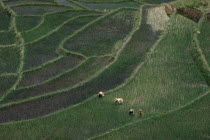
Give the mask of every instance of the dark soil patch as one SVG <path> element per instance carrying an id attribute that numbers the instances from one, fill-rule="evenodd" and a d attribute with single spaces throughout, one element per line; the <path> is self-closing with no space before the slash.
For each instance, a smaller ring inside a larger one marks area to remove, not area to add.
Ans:
<path id="1" fill-rule="evenodd" d="M 181 9 L 177 9 L 177 13 L 182 15 L 196 22 L 198 22 L 202 16 L 203 15 L 201 11 L 194 8 L 189 8 L 183 9 L 185 8 L 179 8 Z"/>

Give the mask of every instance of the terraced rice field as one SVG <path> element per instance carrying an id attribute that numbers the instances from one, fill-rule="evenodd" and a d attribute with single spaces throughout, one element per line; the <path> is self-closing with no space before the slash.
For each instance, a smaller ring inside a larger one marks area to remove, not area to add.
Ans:
<path id="1" fill-rule="evenodd" d="M 192 3 L 187 0 L 180 1 L 164 0 L 136 0 L 132 1 L 118 0 L 25 0 L 2 0 L 0 4 L 0 140 L 39 140 L 100 139 L 112 140 L 141 139 L 209 139 L 210 88 L 210 20 L 208 11 L 209 5 L 198 0 Z M 203 14 L 198 23 L 179 13 L 167 14 L 165 7 L 167 2 L 178 8 L 184 4 L 192 6 L 197 3 L 197 7 Z M 115 105 L 114 98 L 123 98 L 123 105 Z M 97 96 L 100 91 L 106 92 L 102 99 Z M 134 109 L 134 115 L 129 115 L 129 109 Z M 143 115 L 139 115 L 139 110 L 143 111 Z"/>

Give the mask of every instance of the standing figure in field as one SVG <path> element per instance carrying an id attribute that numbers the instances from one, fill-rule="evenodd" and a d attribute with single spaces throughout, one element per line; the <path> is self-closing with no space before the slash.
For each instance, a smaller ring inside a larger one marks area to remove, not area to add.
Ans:
<path id="1" fill-rule="evenodd" d="M 142 116 L 143 115 L 142 110 L 139 110 L 139 115 Z"/>

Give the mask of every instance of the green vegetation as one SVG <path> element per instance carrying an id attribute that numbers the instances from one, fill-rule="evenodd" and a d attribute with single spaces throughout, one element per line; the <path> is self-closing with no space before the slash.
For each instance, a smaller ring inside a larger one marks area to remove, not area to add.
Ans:
<path id="1" fill-rule="evenodd" d="M 9 48 L 0 48 L 0 73 L 13 73 L 17 72 L 18 67 L 19 69 L 20 57 L 20 52 L 19 48 L 15 47 L 11 47 Z"/>
<path id="2" fill-rule="evenodd" d="M 38 0 L 11 0 L 3 2 L 6 4 L 4 5 L 10 6 L 14 6 L 22 4 L 29 4 L 33 3 L 34 4 L 35 3 L 44 4 L 48 4 L 52 3 L 50 4 L 55 4 L 54 0 L 40 0 L 42 1 Z"/>
<path id="3" fill-rule="evenodd" d="M 37 84 L 54 77 L 55 76 L 68 70 L 73 68 L 78 65 L 83 61 L 83 59 L 75 57 L 76 56 L 67 56 L 69 57 L 64 57 L 61 59 L 40 69 L 33 71 L 31 71 L 24 73 L 22 80 L 22 82 L 20 84 L 21 87 L 29 86 L 32 85 Z"/>
<path id="4" fill-rule="evenodd" d="M 120 40 L 124 39 L 127 34 L 132 30 L 136 15 L 136 10 L 130 9 L 123 9 L 115 13 L 115 12 L 107 17 L 105 17 L 101 19 L 95 23 L 91 25 L 82 32 L 71 38 L 66 42 L 65 41 L 64 47 L 72 51 L 78 52 L 84 54 L 82 55 L 90 56 L 97 55 L 101 55 L 113 53 L 113 51 L 116 51 L 113 47 L 118 40 Z M 97 38 L 94 37 L 97 36 Z"/>
<path id="5" fill-rule="evenodd" d="M 31 29 L 37 26 L 41 21 L 41 17 L 39 16 L 19 16 L 17 17 L 16 18 L 16 22 L 17 28 L 19 32 L 23 32 Z"/>
<path id="6" fill-rule="evenodd" d="M 24 1 L 36 2 L 40 2 L 40 0 L 9 0 L 11 2 L 16 2 L 19 1 L 17 2 Z M 54 0 L 41 0 L 43 2 L 50 2 L 54 3 Z M 5 0 L 5 4 L 6 3 L 8 0 Z"/>
<path id="7" fill-rule="evenodd" d="M 37 4 L 29 4 L 25 5 L 20 5 L 12 7 L 12 11 L 13 10 L 15 11 L 17 15 L 42 15 L 46 13 L 54 12 L 63 11 L 69 9 L 69 7 L 54 5 L 49 5 L 45 4 L 47 5 Z"/>
<path id="8" fill-rule="evenodd" d="M 210 94 L 210 64 L 209 49 L 210 23 L 209 19 L 207 1 L 202 0 L 101 0 L 4 0 L 0 2 L 0 135 L 0 140 L 43 140 L 47 139 L 51 140 L 110 139 L 208 139 L 209 128 L 208 123 Z M 177 8 L 181 8 L 169 16 L 164 5 L 156 5 L 164 2 L 168 2 Z M 120 105 L 115 104 L 115 98 L 122 98 L 124 102 Z M 98 93 L 104 91 L 105 95 L 99 99 Z M 134 109 L 134 115 L 129 114 L 130 109 Z M 143 115 L 139 115 L 139 110 L 143 110 Z"/>
<path id="9" fill-rule="evenodd" d="M 57 3 L 62 4 L 68 6 L 74 7 L 75 8 L 79 8 L 81 6 L 79 6 L 72 1 L 68 0 L 69 1 L 65 0 L 55 0 Z"/>
<path id="10" fill-rule="evenodd" d="M 115 3 L 122 2 L 131 1 L 129 0 L 105 0 L 107 1 L 101 0 L 73 0 L 75 1 L 79 1 L 91 3 L 103 3 L 101 4 L 106 3 Z"/>
<path id="11" fill-rule="evenodd" d="M 133 2 L 129 2 L 113 3 L 91 3 L 87 2 L 89 3 L 78 1 L 77 3 L 81 5 L 90 9 L 109 9 L 107 10 L 115 9 L 123 7 L 129 7 L 138 8 L 140 5 L 141 4 L 134 1 Z"/>
<path id="12" fill-rule="evenodd" d="M 17 78 L 16 76 L 0 76 L 0 82 L 1 80 L 0 85 L 0 99 L 3 94 L 4 96 L 4 92 L 5 94 L 7 90 L 11 87 L 12 87 L 12 85 L 16 82 Z"/>
<path id="13" fill-rule="evenodd" d="M 44 38 L 39 41 L 33 43 L 26 46 L 25 63 L 24 70 L 25 68 L 25 70 L 42 64 L 57 57 L 57 55 L 55 52 L 59 45 L 62 40 L 66 37 L 72 34 L 77 30 L 83 26 L 87 24 L 97 18 L 99 16 L 80 16 L 82 17 L 78 17 L 73 20 L 68 20 L 63 26 L 59 27 L 57 31 Z"/>
<path id="14" fill-rule="evenodd" d="M 84 80 L 89 78 L 98 72 L 99 70 L 107 65 L 109 61 L 109 57 L 93 57 L 87 60 L 79 66 L 74 68 L 75 69 L 71 69 L 60 75 L 41 84 L 36 85 L 31 87 L 26 88 L 22 88 L 18 89 L 11 94 L 10 97 L 5 100 L 6 102 L 11 101 L 17 100 L 24 99 L 31 96 L 39 95 L 51 92 L 60 90 L 71 87 L 80 82 L 84 81 Z M 29 78 L 30 78 L 31 75 L 28 76 L 28 81 L 31 82 Z M 27 79 L 25 78 L 24 77 L 23 82 L 26 82 Z"/>
<path id="15" fill-rule="evenodd" d="M 203 23 L 200 24 L 202 24 L 201 27 L 200 31 L 201 33 L 202 34 L 198 35 L 199 43 L 200 41 L 200 46 L 204 55 L 205 55 L 206 61 L 207 59 L 209 66 L 210 64 L 210 54 L 209 56 L 210 52 L 210 20 L 205 19 Z"/>
<path id="16" fill-rule="evenodd" d="M 10 45 L 15 43 L 15 35 L 14 31 L 8 31 L 10 32 L 4 31 L 6 32 L 0 32 L 0 44 L 3 45 Z"/>
<path id="17" fill-rule="evenodd" d="M 96 139 L 110 140 L 133 139 L 148 139 L 146 140 L 155 139 L 153 138 L 158 139 L 164 140 L 165 139 L 175 140 L 179 139 L 184 140 L 190 138 L 188 139 L 195 140 L 201 139 L 203 140 L 207 140 L 209 136 L 208 137 L 209 129 L 209 112 L 210 94 L 206 94 L 208 95 L 202 97 L 201 99 L 197 100 L 188 106 L 174 112 L 162 115 L 148 120 L 144 120 L 134 123 L 128 125 L 102 136 L 95 138 Z"/>
<path id="18" fill-rule="evenodd" d="M 84 10 L 69 10 L 67 11 L 54 13 L 48 14 L 45 15 L 43 21 L 35 28 L 22 34 L 26 42 L 30 42 L 35 40 L 38 39 L 42 38 L 49 33 L 53 31 L 57 31 L 62 24 L 65 24 L 66 21 L 70 21 L 72 19 L 78 17 L 76 16 L 86 15 L 97 14 L 97 12 Z"/>
<path id="19" fill-rule="evenodd" d="M 1 5 L 0 7 L 0 31 L 3 31 L 1 30 L 5 31 L 9 30 L 10 21 L 10 17 L 7 15 L 6 11 L 1 8 Z"/>
<path id="20" fill-rule="evenodd" d="M 196 66 L 194 64 L 190 53 L 188 50 L 189 44 L 191 40 L 193 23 L 183 17 L 176 16 L 171 24 L 176 25 L 168 29 L 168 33 L 164 37 L 159 43 L 155 50 L 152 51 L 151 57 L 141 68 L 135 78 L 125 86 L 120 89 L 106 94 L 105 99 L 92 98 L 84 103 L 65 110 L 52 115 L 31 121 L 22 122 L 0 126 L 0 130 L 4 133 L 0 134 L 2 138 L 10 138 L 11 134 L 19 139 L 24 139 L 26 137 L 32 139 L 46 137 L 46 133 L 48 139 L 58 139 L 56 138 L 65 139 L 86 139 L 122 125 L 130 121 L 141 119 L 137 116 L 130 117 L 127 112 L 131 107 L 137 110 L 140 108 L 145 112 L 142 119 L 160 113 L 172 110 L 183 105 L 201 95 L 208 89 L 208 87 Z M 4 111 L 9 109 L 12 113 L 12 108 L 20 111 L 22 105 L 18 105 L 1 110 L 1 114 L 4 114 L 6 120 L 8 114 Z M 116 97 L 122 97 L 126 102 L 121 106 L 114 105 L 113 100 Z M 49 100 L 44 99 L 37 101 L 37 105 L 42 108 L 47 106 L 42 105 L 40 101 L 47 103 L 52 103 L 53 98 L 48 98 Z M 25 107 L 31 107 L 31 105 L 36 106 L 35 102 L 25 103 Z M 19 128 L 18 133 L 15 132 L 16 128 Z M 32 112 L 37 111 L 34 107 Z M 65 99 L 63 98 L 64 103 L 67 103 Z M 87 91 L 88 85 L 85 90 Z M 60 131 L 54 131 L 55 129 Z"/>

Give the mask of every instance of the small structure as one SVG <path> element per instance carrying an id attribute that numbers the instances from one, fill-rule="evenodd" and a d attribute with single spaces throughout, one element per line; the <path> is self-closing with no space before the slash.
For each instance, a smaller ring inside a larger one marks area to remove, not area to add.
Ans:
<path id="1" fill-rule="evenodd" d="M 104 92 L 99 92 L 98 95 L 100 98 L 103 97 L 104 97 Z"/>
<path id="2" fill-rule="evenodd" d="M 143 115 L 142 110 L 139 110 L 139 115 L 142 116 Z"/>
<path id="3" fill-rule="evenodd" d="M 117 103 L 118 105 L 123 103 L 123 99 L 121 98 L 115 98 L 114 100 L 116 105 Z"/>
<path id="4" fill-rule="evenodd" d="M 170 15 L 177 12 L 177 9 L 172 7 L 170 4 L 166 4 L 165 6 L 165 10 L 167 15 Z"/>
<path id="5" fill-rule="evenodd" d="M 129 115 L 134 115 L 134 111 L 135 110 L 131 109 L 130 108 Z"/>

